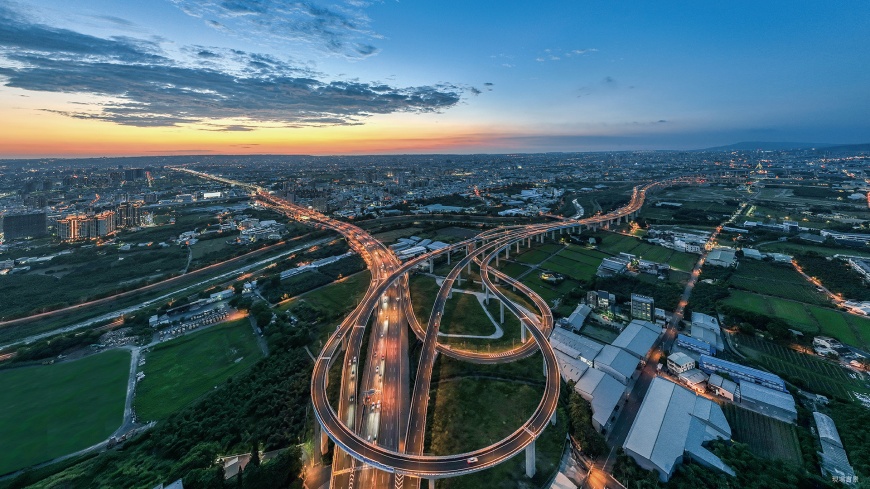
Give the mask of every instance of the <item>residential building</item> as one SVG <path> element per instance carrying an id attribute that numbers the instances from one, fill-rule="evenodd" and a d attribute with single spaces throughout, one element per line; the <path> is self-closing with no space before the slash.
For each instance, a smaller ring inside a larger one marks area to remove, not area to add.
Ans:
<path id="1" fill-rule="evenodd" d="M 654 321 L 654 315 L 655 307 L 653 298 L 647 296 L 631 293 L 631 318 L 649 321 Z"/>
<path id="2" fill-rule="evenodd" d="M 12 213 L 4 215 L 0 215 L 0 221 L 2 230 L 6 241 L 17 239 L 44 236 L 47 232 L 47 214 L 43 211 L 38 212 Z"/>
<path id="3" fill-rule="evenodd" d="M 675 375 L 694 369 L 696 366 L 696 361 L 684 353 L 677 352 L 670 355 L 667 359 L 667 367 L 668 371 Z"/>

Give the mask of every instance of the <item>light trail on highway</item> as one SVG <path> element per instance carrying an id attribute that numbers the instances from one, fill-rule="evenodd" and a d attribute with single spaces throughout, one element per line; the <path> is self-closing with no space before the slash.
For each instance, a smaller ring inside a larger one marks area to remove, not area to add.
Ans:
<path id="1" fill-rule="evenodd" d="M 431 479 L 455 476 L 483 470 L 506 461 L 533 443 L 554 417 L 558 404 L 560 381 L 558 364 L 547 337 L 554 323 L 547 302 L 523 284 L 491 266 L 491 262 L 521 243 L 572 230 L 605 226 L 635 215 L 641 208 L 649 191 L 664 186 L 699 181 L 694 177 L 684 177 L 635 187 L 628 204 L 613 211 L 588 218 L 493 229 L 472 238 L 418 256 L 403 263 L 383 244 L 358 227 L 285 201 L 257 187 L 186 169 L 180 169 L 199 176 L 252 189 L 260 201 L 293 219 L 342 234 L 353 249 L 363 257 L 372 273 L 368 290 L 358 305 L 329 338 L 317 357 L 312 376 L 311 392 L 315 415 L 323 431 L 348 458 L 333 461 L 333 487 L 352 487 L 357 472 L 361 487 L 386 486 L 390 479 L 377 476 L 378 471 L 359 471 L 356 460 L 387 473 Z M 525 358 L 539 350 L 543 357 L 542 374 L 546 376 L 544 395 L 531 417 L 513 433 L 493 444 L 468 453 L 435 456 L 422 454 L 432 368 L 438 352 L 461 360 L 479 363 L 501 363 Z M 506 352 L 486 353 L 461 350 L 437 343 L 437 335 L 445 304 L 455 282 L 472 262 L 478 264 L 484 290 L 518 318 L 532 339 Z M 426 328 L 419 324 L 411 306 L 407 276 L 413 268 L 441 256 L 465 249 L 466 254 L 454 267 L 442 283 Z M 406 325 L 424 342 L 407 420 L 406 431 L 402 434 L 401 380 L 401 356 L 407 354 L 407 346 L 395 332 Z M 341 357 L 343 361 L 339 403 L 337 412 L 330 403 L 327 394 L 330 367 Z M 381 392 L 380 409 L 363 413 L 356 410 L 360 403 L 361 385 Z M 514 288 L 538 309 L 538 315 L 528 315 L 499 288 L 494 279 Z M 369 352 L 360 352 L 364 332 L 370 321 L 374 317 Z M 372 356 L 364 373 L 358 372 L 358 363 L 363 354 Z"/>

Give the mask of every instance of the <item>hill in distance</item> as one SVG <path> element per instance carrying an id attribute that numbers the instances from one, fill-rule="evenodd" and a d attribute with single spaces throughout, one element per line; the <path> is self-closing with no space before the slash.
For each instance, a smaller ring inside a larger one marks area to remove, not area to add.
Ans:
<path id="1" fill-rule="evenodd" d="M 729 145 L 707 148 L 700 151 L 750 151 L 755 150 L 770 151 L 813 149 L 836 147 L 841 145 L 826 143 L 812 143 L 790 142 L 764 142 L 750 141 L 748 142 L 740 142 Z"/>

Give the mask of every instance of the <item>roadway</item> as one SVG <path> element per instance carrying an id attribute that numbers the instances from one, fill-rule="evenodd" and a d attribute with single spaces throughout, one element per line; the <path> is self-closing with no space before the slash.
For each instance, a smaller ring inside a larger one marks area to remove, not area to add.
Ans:
<path id="1" fill-rule="evenodd" d="M 364 298 L 327 341 L 316 360 L 312 379 L 312 399 L 315 415 L 324 431 L 337 445 L 336 454 L 348 454 L 354 461 L 340 458 L 334 462 L 333 487 L 353 487 L 357 460 L 383 471 L 432 479 L 479 471 L 506 461 L 534 442 L 552 419 L 558 403 L 560 382 L 558 364 L 546 336 L 552 325 L 552 315 L 546 302 L 522 284 L 490 267 L 490 263 L 513 246 L 540 236 L 583 226 L 596 227 L 616 222 L 639 211 L 649 190 L 673 182 L 658 182 L 634 189 L 630 203 L 612 212 L 577 221 L 564 220 L 552 223 L 535 224 L 489 233 L 418 256 L 400 264 L 390 250 L 359 228 L 287 202 L 250 185 L 259 199 L 294 219 L 340 232 L 365 260 L 372 271 L 372 280 Z M 541 349 L 546 386 L 543 398 L 530 419 L 505 439 L 473 452 L 441 456 L 422 455 L 432 367 L 438 352 L 479 362 L 503 362 L 533 353 Z M 437 335 L 444 306 L 454 282 L 473 260 L 478 260 L 484 289 L 520 320 L 533 341 L 522 344 L 507 355 L 466 352 L 438 346 Z M 418 324 L 411 308 L 406 285 L 408 271 L 426 261 L 465 248 L 467 252 L 443 281 L 425 331 Z M 359 358 L 363 332 L 373 315 L 375 323 L 366 355 L 371 355 L 361 385 L 380 390 L 380 409 L 358 412 L 358 398 L 349 403 L 350 395 L 358 394 L 355 362 L 343 361 L 340 401 L 336 413 L 326 395 L 330 366 L 340 358 L 348 359 L 353 352 Z M 403 315 L 424 344 L 409 411 L 404 451 L 400 449 L 402 408 L 402 355 L 397 353 L 405 347 L 401 335 L 388 333 L 404 330 L 401 319 Z M 515 288 L 530 299 L 540 313 L 540 317 L 528 315 L 496 286 L 493 278 Z M 388 479 L 380 480 L 375 471 L 358 471 L 366 487 L 387 485 Z M 199 174 L 204 177 L 239 185 L 231 180 Z M 394 316 L 391 301 L 396 302 Z"/>

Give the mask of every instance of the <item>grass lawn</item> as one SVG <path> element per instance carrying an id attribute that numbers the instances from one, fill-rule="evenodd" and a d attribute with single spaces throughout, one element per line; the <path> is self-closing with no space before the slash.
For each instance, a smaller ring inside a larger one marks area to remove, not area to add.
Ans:
<path id="1" fill-rule="evenodd" d="M 222 234 L 221 237 L 217 238 L 200 241 L 191 246 L 191 252 L 193 261 L 199 260 L 202 257 L 214 252 L 222 252 L 230 248 L 234 251 L 238 249 L 239 245 L 228 244 L 226 241 L 233 238 L 228 234 Z"/>
<path id="2" fill-rule="evenodd" d="M 135 404 L 138 417 L 143 420 L 161 419 L 189 404 L 228 378 L 248 368 L 261 358 L 262 354 L 258 347 L 247 316 L 242 319 L 222 324 L 157 345 L 145 357 L 147 362 L 143 369 L 146 376 L 138 385 Z"/>
<path id="3" fill-rule="evenodd" d="M 688 253 L 674 251 L 669 261 L 672 268 L 686 272 L 691 272 L 699 259 L 699 255 Z"/>
<path id="4" fill-rule="evenodd" d="M 413 227 L 405 228 L 373 234 L 374 238 L 384 243 L 390 243 L 397 240 L 399 238 L 412 236 L 421 232 L 423 228 Z"/>
<path id="5" fill-rule="evenodd" d="M 106 439 L 121 425 L 130 363 L 130 353 L 125 350 L 112 350 L 74 361 L 54 365 L 29 367 L 0 371 L 0 443 L 4 448 L 4 454 L 0 459 L 0 474 L 38 463 L 88 447 Z"/>
<path id="6" fill-rule="evenodd" d="M 410 278 L 410 297 L 414 312 L 420 322 L 425 328 L 428 323 L 434 301 L 440 289 L 436 282 L 433 278 L 422 275 L 415 275 Z"/>
<path id="7" fill-rule="evenodd" d="M 838 311 L 814 306 L 809 306 L 808 308 L 812 316 L 817 320 L 821 327 L 821 333 L 838 339 L 844 343 L 858 347 L 866 347 L 862 343 L 849 323 L 848 323 L 844 314 Z"/>
<path id="8" fill-rule="evenodd" d="M 453 293 L 452 298 L 448 299 L 445 305 L 439 332 L 451 334 L 486 335 L 493 334 L 496 330 L 491 321 L 484 311 L 475 295 L 462 293 Z M 494 298 L 490 302 L 495 302 Z"/>
<path id="9" fill-rule="evenodd" d="M 844 314 L 844 317 L 848 323 L 852 326 L 853 331 L 857 331 L 858 335 L 866 349 L 866 348 L 870 348 L 870 319 L 860 317 L 848 314 Z"/>
<path id="10" fill-rule="evenodd" d="M 531 251 L 527 251 L 516 257 L 516 261 L 523 263 L 530 264 L 537 264 L 543 261 L 549 257 L 551 253 L 549 253 L 536 249 L 532 249 Z"/>
<path id="11" fill-rule="evenodd" d="M 500 270 L 512 278 L 516 278 L 520 275 L 528 271 L 530 267 L 514 262 L 509 262 L 500 267 Z"/>
<path id="12" fill-rule="evenodd" d="M 788 322 L 791 328 L 814 334 L 820 330 L 820 326 L 808 312 L 803 303 L 768 296 L 764 296 L 738 290 L 732 290 L 730 296 L 724 303 L 749 311 L 774 317 L 778 317 Z"/>
<path id="13" fill-rule="evenodd" d="M 435 384 L 432 392 L 427 431 L 427 453 L 440 454 L 460 453 L 482 448 L 505 437 L 516 430 L 531 415 L 541 398 L 544 386 L 475 378 L 462 378 L 451 381 Z M 548 427 L 536 442 L 537 475 L 531 480 L 525 477 L 523 452 L 506 462 L 489 469 L 465 476 L 439 480 L 436 487 L 453 489 L 472 488 L 516 488 L 522 482 L 538 487 L 551 477 L 559 465 L 567 427 L 565 412 L 561 411 L 558 415 L 557 425 Z"/>

